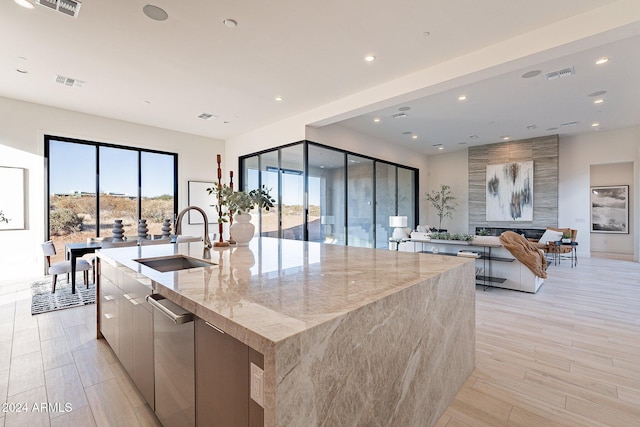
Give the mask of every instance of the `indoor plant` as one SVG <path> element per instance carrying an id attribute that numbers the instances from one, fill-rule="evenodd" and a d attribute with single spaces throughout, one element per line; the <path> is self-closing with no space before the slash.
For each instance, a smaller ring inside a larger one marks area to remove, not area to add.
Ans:
<path id="1" fill-rule="evenodd" d="M 228 218 L 233 215 L 233 223 L 230 227 L 230 234 L 238 246 L 247 246 L 255 232 L 255 227 L 251 222 L 251 216 L 249 212 L 256 208 L 268 210 L 274 206 L 275 200 L 270 195 L 269 190 L 264 186 L 248 191 L 234 191 L 228 184 L 224 184 L 219 187 L 206 188 L 209 194 L 214 194 L 218 203 L 219 204 L 215 205 L 222 214 L 218 217 L 220 222 L 228 222 Z"/>
<path id="2" fill-rule="evenodd" d="M 441 184 L 440 190 L 432 190 L 432 192 L 426 194 L 426 199 L 430 202 L 437 212 L 439 219 L 439 224 L 438 231 L 442 231 L 442 222 L 444 217 L 452 218 L 452 214 L 455 210 L 456 202 L 455 203 L 456 197 L 452 195 L 451 188 L 449 185 Z"/>

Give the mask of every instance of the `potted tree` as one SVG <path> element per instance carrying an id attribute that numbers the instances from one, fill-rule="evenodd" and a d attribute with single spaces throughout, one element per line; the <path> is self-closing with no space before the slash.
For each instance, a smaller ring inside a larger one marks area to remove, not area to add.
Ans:
<path id="1" fill-rule="evenodd" d="M 432 192 L 426 194 L 426 198 L 432 205 L 438 214 L 439 222 L 438 232 L 441 232 L 443 218 L 451 218 L 457 204 L 456 201 L 456 197 L 452 195 L 450 186 L 442 183 L 439 190 L 432 190 Z"/>

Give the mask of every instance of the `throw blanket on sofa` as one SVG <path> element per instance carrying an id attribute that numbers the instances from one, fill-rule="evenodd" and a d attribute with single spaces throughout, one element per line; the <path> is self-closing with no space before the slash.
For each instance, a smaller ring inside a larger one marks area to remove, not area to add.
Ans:
<path id="1" fill-rule="evenodd" d="M 498 238 L 504 247 L 508 249 L 516 259 L 529 268 L 532 273 L 541 278 L 547 278 L 546 267 L 546 260 L 543 253 L 524 237 L 512 231 L 506 231 Z"/>

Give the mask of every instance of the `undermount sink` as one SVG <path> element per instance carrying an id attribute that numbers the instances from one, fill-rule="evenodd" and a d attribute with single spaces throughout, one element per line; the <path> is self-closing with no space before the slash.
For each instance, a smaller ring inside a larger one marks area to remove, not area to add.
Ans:
<path id="1" fill-rule="evenodd" d="M 211 267 L 217 264 L 204 261 L 198 259 L 189 257 L 182 255 L 175 255 L 171 256 L 150 258 L 134 259 L 134 261 L 160 272 L 168 272 L 188 269 L 206 267 Z"/>

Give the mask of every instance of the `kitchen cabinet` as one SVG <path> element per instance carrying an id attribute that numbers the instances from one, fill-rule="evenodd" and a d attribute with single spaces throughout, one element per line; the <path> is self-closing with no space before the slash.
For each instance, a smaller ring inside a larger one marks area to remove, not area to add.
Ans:
<path id="1" fill-rule="evenodd" d="M 263 370 L 263 359 L 262 355 L 220 329 L 203 320 L 198 318 L 195 323 L 195 368 L 197 373 L 196 378 L 196 426 L 216 426 L 257 427 L 263 425 L 263 408 L 250 398 L 250 389 L 249 382 L 251 361 Z"/>
<path id="2" fill-rule="evenodd" d="M 122 293 L 114 282 L 115 278 L 115 271 L 112 271 L 113 267 L 104 264 L 101 269 L 109 274 L 97 275 L 101 278 L 100 283 L 99 301 L 100 300 L 98 316 L 99 324 L 99 331 L 109 344 L 116 355 L 119 357 L 119 309 L 118 305 L 122 295 Z"/>
<path id="3" fill-rule="evenodd" d="M 154 392 L 153 319 L 151 307 L 145 300 L 146 295 L 150 294 L 151 290 L 122 269 L 117 268 L 104 261 L 99 261 L 99 265 L 100 321 L 100 331 L 116 354 L 125 369 L 149 405 L 153 410 L 155 401 Z"/>

